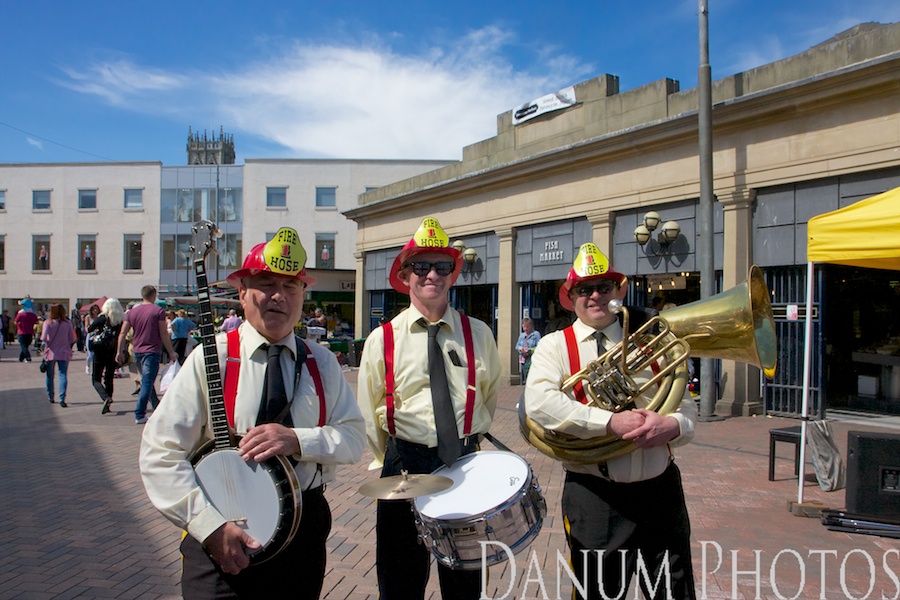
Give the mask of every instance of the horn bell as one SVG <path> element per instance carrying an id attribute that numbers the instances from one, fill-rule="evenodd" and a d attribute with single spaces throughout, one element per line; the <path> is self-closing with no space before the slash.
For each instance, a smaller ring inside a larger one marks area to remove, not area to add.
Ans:
<path id="1" fill-rule="evenodd" d="M 769 292 L 760 268 L 753 264 L 747 279 L 741 284 L 714 296 L 660 312 L 660 316 L 666 320 L 676 337 L 686 340 L 690 345 L 691 356 L 732 360 L 753 365 L 762 370 L 768 379 L 772 379 L 776 373 L 777 350 L 777 340 Z"/>

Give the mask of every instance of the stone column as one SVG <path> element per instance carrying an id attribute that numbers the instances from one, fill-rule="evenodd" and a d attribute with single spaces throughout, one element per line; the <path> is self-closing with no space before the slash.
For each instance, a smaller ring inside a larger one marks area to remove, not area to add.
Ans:
<path id="1" fill-rule="evenodd" d="M 498 298 L 497 342 L 501 362 L 503 380 L 510 384 L 517 383 L 519 379 L 518 359 L 513 350 L 518 337 L 519 325 L 519 307 L 518 286 L 516 279 L 515 229 L 511 228 L 494 230 L 499 239 Z"/>
<path id="2" fill-rule="evenodd" d="M 355 290 L 354 323 L 355 338 L 358 339 L 365 337 L 368 332 L 369 297 L 365 290 L 365 254 L 361 252 L 355 252 L 354 257 L 356 261 Z"/>
<path id="3" fill-rule="evenodd" d="M 723 205 L 724 227 L 723 288 L 725 292 L 746 281 L 752 261 L 752 205 L 755 198 L 755 189 L 738 189 L 717 193 L 718 201 Z M 748 416 L 764 413 L 764 405 L 760 396 L 759 369 L 746 364 L 728 360 L 722 360 L 722 378 L 720 382 L 720 397 L 716 404 L 716 414 L 729 416 Z"/>
<path id="4" fill-rule="evenodd" d="M 586 215 L 587 220 L 592 224 L 592 241 L 610 260 L 613 265 L 615 265 L 612 253 L 612 240 L 610 222 L 610 215 L 608 211 L 590 213 Z"/>

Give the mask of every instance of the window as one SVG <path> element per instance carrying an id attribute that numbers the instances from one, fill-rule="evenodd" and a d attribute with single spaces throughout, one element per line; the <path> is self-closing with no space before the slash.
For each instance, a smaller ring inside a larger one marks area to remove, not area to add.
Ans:
<path id="1" fill-rule="evenodd" d="M 206 190 L 184 188 L 180 190 L 178 202 L 175 207 L 175 212 L 174 221 L 181 222 L 193 223 L 201 219 L 201 215 L 202 197 L 201 192 Z"/>
<path id="2" fill-rule="evenodd" d="M 211 215 L 212 220 L 216 220 L 221 221 L 232 222 L 241 220 L 241 189 L 224 188 L 219 190 L 218 195 L 218 210 L 217 215 L 214 211 Z"/>
<path id="3" fill-rule="evenodd" d="M 241 234 L 226 234 L 216 243 L 216 250 L 220 253 L 216 256 L 217 264 L 217 268 L 234 270 L 240 266 L 242 259 L 242 238 Z"/>
<path id="4" fill-rule="evenodd" d="M 162 269 L 171 270 L 183 270 L 188 269 L 192 270 L 192 260 L 193 256 L 190 248 L 192 235 L 188 234 L 180 235 L 165 235 L 161 236 L 161 255 L 160 260 Z"/>
<path id="5" fill-rule="evenodd" d="M 0 271 L 5 271 L 5 236 L 0 234 Z M 6 332 L 0 332 L 5 335 Z"/>
<path id="6" fill-rule="evenodd" d="M 79 257 L 78 270 L 85 271 L 92 271 L 96 270 L 96 235 L 78 235 L 78 243 L 77 256 Z"/>
<path id="7" fill-rule="evenodd" d="M 97 190 L 78 190 L 78 207 L 80 210 L 97 209 Z"/>
<path id="8" fill-rule="evenodd" d="M 142 234 L 124 234 L 124 262 L 123 266 L 124 270 L 142 270 Z"/>
<path id="9" fill-rule="evenodd" d="M 316 187 L 316 208 L 331 207 L 336 207 L 336 187 Z"/>
<path id="10" fill-rule="evenodd" d="M 1 211 L 5 210 L 6 190 L 0 190 L 0 211 Z"/>
<path id="11" fill-rule="evenodd" d="M 51 207 L 51 190 L 33 190 L 33 210 L 49 210 Z"/>
<path id="12" fill-rule="evenodd" d="M 366 186 L 365 188 L 365 192 L 370 192 L 375 190 L 379 188 L 375 186 Z"/>
<path id="13" fill-rule="evenodd" d="M 33 255 L 33 262 L 32 269 L 35 271 L 50 271 L 51 248 L 49 235 L 32 235 Z"/>
<path id="14" fill-rule="evenodd" d="M 142 199 L 143 193 L 143 189 L 124 189 L 124 208 L 129 209 L 139 209 L 143 207 L 143 203 Z"/>
<path id="15" fill-rule="evenodd" d="M 286 208 L 286 187 L 267 187 L 266 203 L 267 208 Z"/>
<path id="16" fill-rule="evenodd" d="M 334 242 L 335 238 L 335 234 L 331 233 L 316 233 L 316 250 L 315 248 L 316 257 L 315 264 L 317 269 L 334 269 L 335 262 L 334 251 L 335 246 Z"/>

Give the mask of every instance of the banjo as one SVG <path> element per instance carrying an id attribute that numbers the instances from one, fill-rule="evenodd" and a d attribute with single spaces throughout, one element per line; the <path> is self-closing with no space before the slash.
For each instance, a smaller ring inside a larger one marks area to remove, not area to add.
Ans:
<path id="1" fill-rule="evenodd" d="M 261 545 L 260 549 L 250 554 L 251 565 L 261 563 L 273 557 L 291 541 L 298 530 L 301 514 L 301 492 L 299 480 L 286 456 L 276 456 L 260 463 L 245 460 L 239 455 L 237 447 L 240 438 L 229 428 L 218 358 L 205 264 L 206 257 L 213 250 L 215 238 L 221 235 L 213 223 L 205 220 L 194 224 L 191 249 L 195 256 L 194 264 L 198 290 L 201 337 L 209 395 L 210 418 L 214 438 L 194 452 L 190 458 L 197 482 L 208 500 L 228 521 L 237 525 Z"/>

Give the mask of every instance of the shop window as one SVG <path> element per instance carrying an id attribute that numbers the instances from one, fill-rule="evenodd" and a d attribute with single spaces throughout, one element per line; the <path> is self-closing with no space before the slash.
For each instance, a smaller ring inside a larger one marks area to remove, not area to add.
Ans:
<path id="1" fill-rule="evenodd" d="M 78 241 L 77 256 L 79 256 L 79 264 L 78 269 L 82 271 L 96 271 L 96 235 L 78 235 Z"/>
<path id="2" fill-rule="evenodd" d="M 50 236 L 46 235 L 37 235 L 32 236 L 33 256 L 33 262 L 32 269 L 35 271 L 49 271 L 51 267 L 51 251 Z"/>
<path id="3" fill-rule="evenodd" d="M 142 270 L 142 234 L 124 234 L 124 270 Z"/>
<path id="4" fill-rule="evenodd" d="M 316 268 L 321 269 L 334 269 L 335 261 L 335 234 L 331 233 L 316 233 L 316 246 L 315 250 L 316 256 Z"/>

